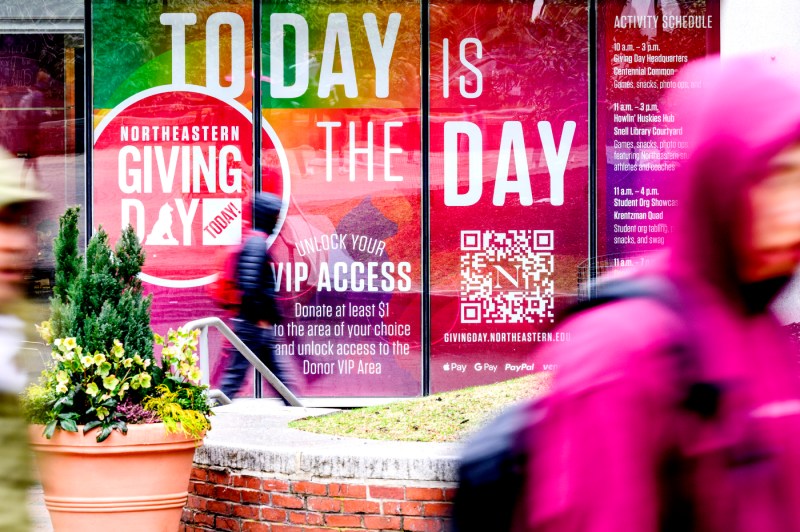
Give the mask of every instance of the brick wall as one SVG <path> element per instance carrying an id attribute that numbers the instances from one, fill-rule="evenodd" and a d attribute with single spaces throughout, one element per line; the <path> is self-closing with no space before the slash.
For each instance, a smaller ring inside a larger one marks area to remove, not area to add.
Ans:
<path id="1" fill-rule="evenodd" d="M 247 474 L 231 470 L 199 466 L 193 470 L 187 506 L 184 510 L 180 532 L 215 531 L 256 532 L 318 532 L 370 530 L 396 530 L 426 532 L 442 532 L 447 530 L 454 491 L 454 484 L 418 481 L 410 485 L 393 485 L 384 481 L 380 483 L 293 480 L 289 478 L 278 478 L 257 474 Z"/>

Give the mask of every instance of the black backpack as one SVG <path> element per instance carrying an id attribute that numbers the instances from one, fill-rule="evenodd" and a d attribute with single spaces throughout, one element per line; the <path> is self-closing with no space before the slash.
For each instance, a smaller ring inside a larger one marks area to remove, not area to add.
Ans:
<path id="1" fill-rule="evenodd" d="M 537 423 L 544 415 L 544 407 L 538 399 L 532 399 L 515 405 L 503 411 L 473 435 L 465 442 L 458 468 L 458 483 L 453 506 L 453 532 L 501 532 L 510 530 L 518 518 L 517 513 L 525 511 L 525 505 L 519 504 L 523 495 L 529 456 L 535 449 L 535 435 Z M 677 314 L 682 314 L 683 308 L 673 284 L 662 276 L 644 276 L 635 278 L 608 281 L 597 287 L 597 294 L 594 298 L 573 304 L 559 316 L 559 320 L 604 304 L 628 298 L 649 298 L 662 304 Z M 720 391 L 716 385 L 698 381 L 694 376 L 698 363 L 690 341 L 690 327 L 687 323 L 686 338 L 676 340 L 674 351 L 679 361 L 679 374 L 687 391 L 682 407 L 708 420 L 716 414 Z M 670 518 L 679 521 L 668 526 L 668 530 L 688 530 L 692 520 L 690 508 L 682 507 L 670 512 Z M 673 505 L 688 505 L 678 492 L 674 497 Z"/>

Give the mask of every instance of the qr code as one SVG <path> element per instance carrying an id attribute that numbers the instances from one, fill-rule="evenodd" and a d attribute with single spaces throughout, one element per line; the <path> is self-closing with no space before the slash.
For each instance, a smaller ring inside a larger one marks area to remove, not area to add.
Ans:
<path id="1" fill-rule="evenodd" d="M 504 231 L 461 231 L 461 257 L 460 322 L 465 323 L 529 323 L 553 321 L 554 286 L 552 278 L 554 271 L 553 230 L 512 230 Z"/>

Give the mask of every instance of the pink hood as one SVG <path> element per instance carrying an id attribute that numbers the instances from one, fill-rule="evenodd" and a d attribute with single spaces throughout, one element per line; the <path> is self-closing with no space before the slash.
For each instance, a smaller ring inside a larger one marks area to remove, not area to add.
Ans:
<path id="1" fill-rule="evenodd" d="M 665 192 L 679 201 L 675 233 L 670 242 L 671 256 L 669 268 L 680 274 L 698 275 L 733 299 L 744 297 L 743 287 L 733 267 L 733 254 L 737 230 L 748 223 L 749 214 L 744 199 L 747 186 L 764 177 L 768 160 L 784 147 L 800 139 L 800 65 L 790 53 L 721 60 L 716 56 L 692 63 L 680 72 L 675 81 L 704 80 L 703 89 L 671 89 L 664 100 L 665 109 L 674 112 L 684 129 L 684 139 L 690 146 L 689 158 L 678 171 Z M 773 291 L 782 283 L 778 282 L 769 288 Z"/>
<path id="2" fill-rule="evenodd" d="M 800 399 L 796 354 L 789 349 L 783 332 L 765 304 L 786 279 L 755 285 L 743 284 L 733 266 L 737 230 L 749 222 L 744 197 L 749 185 L 764 177 L 768 159 L 800 137 L 800 68 L 787 74 L 788 55 L 776 58 L 708 59 L 689 65 L 676 81 L 705 79 L 704 90 L 673 89 L 662 108 L 674 111 L 692 148 L 689 158 L 660 194 L 678 199 L 677 224 L 663 259 L 648 267 L 671 276 L 684 306 L 679 313 L 647 298 L 630 298 L 569 317 L 559 328 L 572 336 L 569 342 L 544 344 L 535 353 L 535 363 L 559 366 L 550 395 L 545 399 L 546 415 L 537 427 L 529 472 L 528 503 L 521 530 L 540 532 L 657 532 L 665 522 L 662 472 L 675 471 L 661 462 L 667 453 L 678 449 L 692 474 L 683 478 L 682 494 L 694 502 L 693 529 L 702 532 L 800 532 Z M 682 344 L 697 358 L 696 381 L 718 385 L 722 396 L 713 419 L 704 421 L 679 406 L 686 393 L 675 351 Z M 665 512 L 672 518 L 680 512 Z"/>

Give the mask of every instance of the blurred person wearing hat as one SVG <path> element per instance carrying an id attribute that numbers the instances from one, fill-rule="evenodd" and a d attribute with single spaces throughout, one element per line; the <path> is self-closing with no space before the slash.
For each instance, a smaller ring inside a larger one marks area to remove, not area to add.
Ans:
<path id="1" fill-rule="evenodd" d="M 26 278 L 36 252 L 36 232 L 29 224 L 29 218 L 37 203 L 46 199 L 46 194 L 24 186 L 24 160 L 15 158 L 6 152 L 0 152 L 0 530 L 7 532 L 30 531 L 30 523 L 27 511 L 27 494 L 32 478 L 25 420 L 20 416 L 19 395 L 26 384 L 26 377 L 16 364 L 15 359 L 24 339 L 24 323 L 12 310 L 15 304 L 25 296 Z"/>

